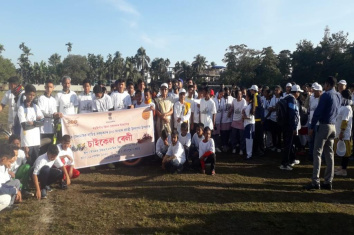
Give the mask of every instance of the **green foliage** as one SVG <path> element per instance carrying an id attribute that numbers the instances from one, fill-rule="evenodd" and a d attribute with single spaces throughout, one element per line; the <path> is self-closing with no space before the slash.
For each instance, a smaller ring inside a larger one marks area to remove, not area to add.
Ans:
<path id="1" fill-rule="evenodd" d="M 6 82 L 9 77 L 16 75 L 16 70 L 14 65 L 11 61 L 11 60 L 3 58 L 0 54 L 0 82 Z"/>
<path id="2" fill-rule="evenodd" d="M 72 84 L 81 84 L 81 83 L 87 76 L 90 70 L 89 64 L 87 59 L 85 56 L 77 55 L 69 55 L 63 60 L 62 67 L 62 76 L 66 75 L 70 76 L 72 80 Z"/>

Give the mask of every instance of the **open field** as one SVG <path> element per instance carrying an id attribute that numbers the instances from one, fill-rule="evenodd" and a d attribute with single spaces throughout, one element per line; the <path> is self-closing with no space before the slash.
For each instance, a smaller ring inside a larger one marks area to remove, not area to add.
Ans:
<path id="1" fill-rule="evenodd" d="M 217 154 L 216 176 L 204 175 L 189 171 L 179 174 L 164 174 L 158 163 L 146 158 L 140 166 L 130 167 L 118 163 L 116 169 L 109 169 L 102 167 L 95 171 L 83 169 L 81 174 L 66 191 L 55 188 L 46 199 L 39 201 L 33 198 L 28 198 L 20 205 L 18 210 L 0 212 L 0 234 L 153 234 L 290 234 L 354 234 L 354 179 L 353 161 L 349 162 L 348 177 L 334 178 L 333 191 L 324 190 L 313 192 L 303 191 L 302 186 L 310 182 L 312 167 L 304 158 L 300 156 L 301 164 L 292 171 L 281 171 L 278 167 L 282 157 L 277 153 L 269 153 L 264 157 L 248 161 L 241 157 L 230 154 Z M 0 117 L 3 121 L 5 113 L 0 113 Z M 336 159 L 338 164 L 340 159 Z"/>

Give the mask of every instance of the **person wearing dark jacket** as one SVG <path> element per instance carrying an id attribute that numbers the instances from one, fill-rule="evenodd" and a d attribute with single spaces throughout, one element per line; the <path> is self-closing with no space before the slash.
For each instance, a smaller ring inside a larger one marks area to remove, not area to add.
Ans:
<path id="1" fill-rule="evenodd" d="M 252 87 L 248 90 L 250 90 L 253 96 L 253 111 L 255 118 L 255 131 L 253 145 L 253 155 L 256 156 L 260 156 L 264 155 L 264 150 L 263 131 L 263 127 L 262 125 L 264 121 L 264 108 L 263 108 L 260 96 L 258 94 L 258 86 L 256 85 L 252 85 Z"/>

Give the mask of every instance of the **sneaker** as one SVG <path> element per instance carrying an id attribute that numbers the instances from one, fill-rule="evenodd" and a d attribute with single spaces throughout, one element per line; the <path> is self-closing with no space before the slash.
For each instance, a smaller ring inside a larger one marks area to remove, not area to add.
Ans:
<path id="1" fill-rule="evenodd" d="M 341 171 L 342 169 L 341 165 L 340 167 L 335 168 L 334 171 L 335 172 Z"/>
<path id="2" fill-rule="evenodd" d="M 252 159 L 252 155 L 248 155 L 246 158 L 246 160 L 248 160 Z"/>
<path id="3" fill-rule="evenodd" d="M 46 189 L 42 189 L 41 192 L 41 197 L 42 199 L 46 199 L 47 197 L 47 190 Z"/>
<path id="4" fill-rule="evenodd" d="M 279 168 L 282 170 L 286 170 L 290 171 L 294 169 L 288 165 L 286 166 L 281 165 Z"/>
<path id="5" fill-rule="evenodd" d="M 292 167 L 295 165 L 299 165 L 300 163 L 300 161 L 298 160 L 293 160 L 295 161 L 291 164 L 291 168 Z"/>
<path id="6" fill-rule="evenodd" d="M 47 192 L 48 193 L 53 191 L 53 189 L 48 185 L 46 186 L 45 187 L 45 188 Z"/>
<path id="7" fill-rule="evenodd" d="M 318 184 L 315 185 L 311 183 L 312 184 L 305 185 L 303 188 L 306 190 L 312 191 L 321 189 L 320 185 Z"/>
<path id="8" fill-rule="evenodd" d="M 335 172 L 334 174 L 337 176 L 347 176 L 347 170 L 346 169 L 342 169 L 340 170 Z"/>
<path id="9" fill-rule="evenodd" d="M 322 183 L 320 187 L 322 188 L 320 189 L 331 190 L 332 190 L 332 183 L 329 183 L 325 184 L 327 183 Z"/>
<path id="10" fill-rule="evenodd" d="M 281 153 L 281 149 L 277 149 L 277 152 L 280 153 Z"/>
<path id="11" fill-rule="evenodd" d="M 234 155 L 236 153 L 236 149 L 233 149 L 232 152 Z"/>
<path id="12" fill-rule="evenodd" d="M 67 185 L 66 181 L 64 180 L 62 180 L 59 185 L 61 189 L 66 190 L 68 188 Z"/>
<path id="13" fill-rule="evenodd" d="M 239 152 L 239 155 L 243 155 L 243 151 L 241 149 Z"/>
<path id="14" fill-rule="evenodd" d="M 110 163 L 107 165 L 110 169 L 114 169 L 115 167 L 116 166 L 112 163 Z"/>
<path id="15" fill-rule="evenodd" d="M 222 151 L 217 147 L 215 148 L 216 152 L 221 153 Z"/>

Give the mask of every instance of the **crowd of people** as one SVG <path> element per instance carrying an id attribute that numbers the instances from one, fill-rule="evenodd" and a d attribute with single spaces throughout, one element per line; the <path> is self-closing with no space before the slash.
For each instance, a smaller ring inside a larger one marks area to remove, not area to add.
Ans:
<path id="1" fill-rule="evenodd" d="M 18 77 L 8 78 L 9 88 L 1 102 L 0 113 L 5 106 L 9 106 L 8 124 L 13 134 L 6 143 L 0 146 L 0 210 L 7 208 L 14 208 L 14 202 L 22 202 L 22 195 L 32 195 L 39 199 L 46 198 L 52 184 L 58 182 L 62 189 L 66 189 L 73 179 L 79 177 L 80 173 L 75 167 L 75 157 L 70 148 L 70 136 L 61 134 L 60 119 L 65 115 L 95 112 L 117 111 L 142 107 L 150 108 L 154 117 L 156 148 L 156 157 L 161 160 L 161 165 L 164 170 L 173 173 L 189 169 L 196 170 L 205 175 L 210 163 L 210 174 L 215 176 L 216 154 L 229 152 L 236 156 L 243 156 L 247 160 L 263 156 L 266 151 L 282 153 L 281 170 L 290 170 L 301 162 L 295 156 L 306 153 L 309 160 L 313 162 L 313 171 L 312 182 L 304 188 L 310 190 L 331 189 L 334 174 L 346 177 L 349 158 L 352 153 L 354 84 L 348 87 L 345 80 L 338 81 L 333 77 L 327 78 L 323 86 L 317 82 L 300 86 L 294 83 L 287 83 L 284 91 L 279 85 L 273 87 L 252 85 L 250 88 L 220 85 L 218 89 L 213 89 L 206 83 L 197 85 L 192 79 L 174 79 L 148 88 L 143 80 L 139 80 L 135 85 L 133 81 L 119 79 L 112 85 L 110 93 L 101 83 L 92 87 L 89 80 L 82 81 L 83 91 L 78 95 L 70 89 L 72 78 L 65 76 L 61 80 L 62 90 L 53 97 L 54 81 L 45 81 L 45 93 L 39 96 L 34 85 L 28 84 L 23 87 Z M 319 175 L 322 160 L 327 164 L 323 183 L 321 185 Z M 342 165 L 334 170 L 334 153 L 342 157 Z M 43 139 L 49 139 L 49 144 L 40 146 Z M 30 183 L 34 184 L 35 194 L 31 194 Z M 108 164 L 113 169 L 114 164 Z"/>

